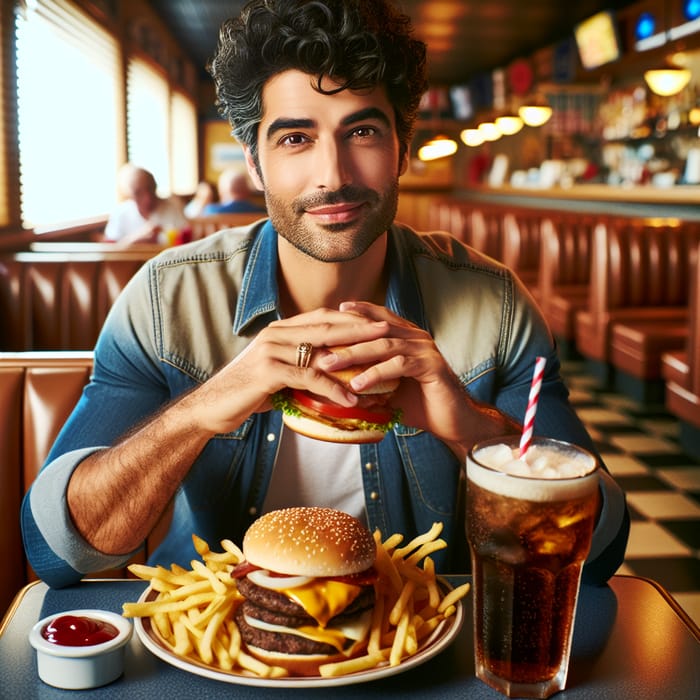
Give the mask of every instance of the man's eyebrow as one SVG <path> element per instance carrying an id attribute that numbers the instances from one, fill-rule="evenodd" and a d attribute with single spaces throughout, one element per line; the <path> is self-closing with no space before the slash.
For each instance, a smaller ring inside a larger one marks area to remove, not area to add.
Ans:
<path id="1" fill-rule="evenodd" d="M 375 119 L 381 121 L 387 127 L 391 126 L 389 118 L 384 111 L 376 107 L 368 107 L 349 115 L 343 119 L 341 123 L 345 126 L 347 126 L 363 120 L 370 120 Z"/>
<path id="2" fill-rule="evenodd" d="M 311 128 L 317 123 L 313 120 L 308 118 L 290 118 L 280 117 L 272 122 L 268 128 L 266 134 L 269 141 L 276 133 L 283 130 L 298 129 L 306 129 Z"/>

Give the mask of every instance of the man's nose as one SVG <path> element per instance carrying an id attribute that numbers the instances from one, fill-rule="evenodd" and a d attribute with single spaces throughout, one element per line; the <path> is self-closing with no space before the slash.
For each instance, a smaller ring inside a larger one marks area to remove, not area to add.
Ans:
<path id="1" fill-rule="evenodd" d="M 350 156 L 343 144 L 334 139 L 328 139 L 319 142 L 316 152 L 317 156 L 315 160 L 314 168 L 317 187 L 335 191 L 352 182 L 352 164 Z"/>

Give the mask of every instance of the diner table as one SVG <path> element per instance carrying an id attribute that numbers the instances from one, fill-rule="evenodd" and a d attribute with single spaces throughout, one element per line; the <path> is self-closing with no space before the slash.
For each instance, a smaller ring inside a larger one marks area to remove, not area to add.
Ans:
<path id="1" fill-rule="evenodd" d="M 203 677 L 180 669 L 153 655 L 134 633 L 126 649 L 124 674 L 110 685 L 85 691 L 64 691 L 45 684 L 38 678 L 35 653 L 27 640 L 31 628 L 41 618 L 71 609 L 103 609 L 120 612 L 123 602 L 138 600 L 148 584 L 140 580 L 88 579 L 75 586 L 54 590 L 37 581 L 21 589 L 0 625 L 0 697 L 10 700 L 47 699 L 74 697 L 107 698 L 133 698 L 177 700 L 181 698 L 230 698 L 254 700 L 296 698 L 416 698 L 494 700 L 504 697 L 474 677 L 471 594 L 465 600 L 464 623 L 453 643 L 429 660 L 402 673 L 364 682 L 329 687 L 279 688 L 242 685 Z M 606 587 L 582 586 L 575 627 L 568 688 L 554 697 L 564 699 L 698 700 L 700 696 L 700 630 L 661 586 L 648 579 L 630 576 L 614 576 Z M 449 577 L 457 585 L 470 577 Z"/>

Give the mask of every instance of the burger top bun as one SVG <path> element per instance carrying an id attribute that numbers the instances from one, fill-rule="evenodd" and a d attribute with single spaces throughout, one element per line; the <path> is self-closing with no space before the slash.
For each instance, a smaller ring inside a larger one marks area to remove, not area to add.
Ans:
<path id="1" fill-rule="evenodd" d="M 247 561 L 262 568 L 290 575 L 315 576 L 339 576 L 358 573 L 367 569 L 375 562 L 376 544 L 371 534 L 359 520 L 348 514 L 334 509 L 321 507 L 295 507 L 273 511 L 262 516 L 253 523 L 245 534 L 242 545 L 243 552 Z"/>
<path id="2" fill-rule="evenodd" d="M 356 376 L 374 364 L 357 364 L 342 369 L 327 371 L 327 373 L 343 384 L 352 391 L 349 385 L 350 381 Z M 400 379 L 389 379 L 373 386 L 355 393 L 368 395 L 390 393 L 394 391 L 399 387 Z M 343 346 L 328 347 L 328 349 L 333 352 L 341 350 Z"/>

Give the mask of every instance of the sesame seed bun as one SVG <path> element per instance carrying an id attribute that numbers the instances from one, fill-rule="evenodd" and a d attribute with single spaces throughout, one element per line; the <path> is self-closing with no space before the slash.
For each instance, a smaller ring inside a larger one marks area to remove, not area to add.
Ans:
<path id="1" fill-rule="evenodd" d="M 371 534 L 359 520 L 344 512 L 329 508 L 317 507 L 296 507 L 273 511 L 260 517 L 250 526 L 243 540 L 242 547 L 246 560 L 259 567 L 287 575 L 318 576 L 343 576 L 363 572 L 375 562 L 376 544 Z"/>
<path id="2" fill-rule="evenodd" d="M 366 363 L 353 365 L 342 369 L 327 371 L 328 374 L 343 384 L 352 391 L 356 391 L 349 386 L 352 379 L 373 365 L 373 363 Z M 390 393 L 394 392 L 399 386 L 400 379 L 388 379 L 377 384 L 371 387 L 355 393 L 362 395 L 368 395 Z M 330 351 L 335 352 L 343 349 L 344 346 L 335 346 L 329 348 Z"/>

